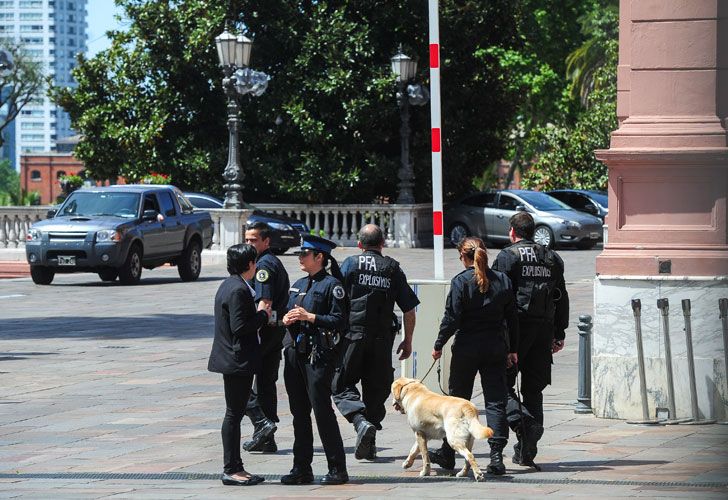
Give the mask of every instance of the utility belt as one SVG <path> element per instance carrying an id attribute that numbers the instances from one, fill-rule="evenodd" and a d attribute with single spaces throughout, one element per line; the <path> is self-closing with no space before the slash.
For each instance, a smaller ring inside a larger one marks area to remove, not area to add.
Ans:
<path id="1" fill-rule="evenodd" d="M 319 331 L 314 333 L 299 333 L 294 340 L 294 346 L 296 351 L 299 356 L 310 360 L 316 356 L 318 349 L 325 349 L 329 350 L 334 349 L 340 340 L 340 336 L 338 332 L 324 331 Z"/>

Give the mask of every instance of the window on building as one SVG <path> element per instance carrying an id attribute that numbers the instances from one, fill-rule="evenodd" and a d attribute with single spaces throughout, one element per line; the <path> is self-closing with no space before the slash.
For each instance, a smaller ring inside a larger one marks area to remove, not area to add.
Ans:
<path id="1" fill-rule="evenodd" d="M 58 179 L 66 175 L 66 172 L 62 170 L 59 170 L 56 175 L 57 179 Z"/>
<path id="2" fill-rule="evenodd" d="M 38 170 L 32 170 L 31 173 L 31 181 L 41 181 L 41 172 Z"/>
<path id="3" fill-rule="evenodd" d="M 15 20 L 14 19 L 14 13 L 10 12 L 8 13 L 4 12 L 0 12 L 0 20 L 9 21 Z"/>
<path id="4" fill-rule="evenodd" d="M 68 41 L 67 45 L 71 47 L 75 47 L 76 45 L 76 43 L 75 38 L 69 38 Z"/>
<path id="5" fill-rule="evenodd" d="M 44 122 L 22 122 L 20 128 L 23 130 L 42 130 L 44 126 Z M 41 114 L 42 116 L 42 112 L 41 110 Z"/>
<path id="6" fill-rule="evenodd" d="M 19 7 L 22 8 L 42 8 L 42 1 L 40 0 L 20 0 L 19 3 Z"/>
<path id="7" fill-rule="evenodd" d="M 68 1 L 70 2 L 67 2 L 67 9 L 70 10 L 75 10 L 75 4 L 76 3 Z"/>
<path id="8" fill-rule="evenodd" d="M 76 34 L 76 31 L 74 26 L 69 26 L 68 29 L 67 33 L 70 34 Z M 69 21 L 72 21 L 70 18 Z"/>
<path id="9" fill-rule="evenodd" d="M 42 13 L 38 12 L 21 12 L 19 15 L 19 19 L 22 21 L 42 20 Z"/>
<path id="10" fill-rule="evenodd" d="M 14 1 L 12 0 L 4 0 L 0 1 L 0 8 L 14 8 Z"/>
<path id="11" fill-rule="evenodd" d="M 44 141 L 45 137 L 44 138 L 44 134 L 34 134 L 28 133 L 30 134 L 21 134 L 21 141 L 28 141 L 33 142 Z"/>

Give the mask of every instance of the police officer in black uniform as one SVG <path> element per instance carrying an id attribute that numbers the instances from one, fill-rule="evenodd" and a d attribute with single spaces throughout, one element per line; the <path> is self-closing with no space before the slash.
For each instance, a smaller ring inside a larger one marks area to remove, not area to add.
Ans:
<path id="1" fill-rule="evenodd" d="M 286 308 L 290 284 L 288 275 L 282 263 L 270 250 L 270 227 L 264 222 L 255 222 L 247 227 L 245 234 L 245 242 L 257 249 L 256 272 L 253 279 L 257 302 L 262 302 L 271 308 L 272 312 L 270 319 L 260 330 L 261 344 L 260 348 L 261 368 L 255 377 L 255 381 L 246 410 L 246 414 L 254 424 L 254 431 L 252 439 L 242 444 L 245 451 L 260 451 L 266 453 L 276 453 L 277 447 L 273 435 L 277 428 L 275 423 L 279 421 L 277 414 L 277 399 L 276 382 L 278 378 L 281 357 L 282 341 L 285 331 L 282 321 Z"/>
<path id="2" fill-rule="evenodd" d="M 330 254 L 336 244 L 326 239 L 311 235 L 304 235 L 299 256 L 300 267 L 308 274 L 294 283 L 290 290 L 287 312 L 282 319 L 287 331 L 284 341 L 284 378 L 293 420 L 294 434 L 294 461 L 292 470 L 281 478 L 281 482 L 286 485 L 311 484 L 314 478 L 311 466 L 313 458 L 313 437 L 311 415 L 313 409 L 328 464 L 328 473 L 321 480 L 321 484 L 342 484 L 348 481 L 343 443 L 331 399 L 332 378 L 336 364 L 336 342 L 346 323 L 347 298 L 340 279 L 341 274 L 337 263 Z M 331 262 L 331 275 L 326 272 L 326 265 Z"/>
<path id="3" fill-rule="evenodd" d="M 488 473 L 502 475 L 506 471 L 503 461 L 502 452 L 507 442 L 508 428 L 506 417 L 507 388 L 506 381 L 506 368 L 517 361 L 519 329 L 514 295 L 510 279 L 503 273 L 489 269 L 486 249 L 482 239 L 467 236 L 456 245 L 465 270 L 453 278 L 438 336 L 435 342 L 432 355 L 434 359 L 440 359 L 444 345 L 454 335 L 448 394 L 470 400 L 476 375 L 480 374 L 484 394 L 487 425 L 495 431 L 493 437 L 489 439 L 491 461 L 487 468 Z M 449 469 L 455 466 L 454 451 L 445 440 L 440 450 L 429 452 L 431 461 Z"/>
<path id="4" fill-rule="evenodd" d="M 543 434 L 543 391 L 551 382 L 552 355 L 563 348 L 569 313 L 569 300 L 564 281 L 564 263 L 556 252 L 534 242 L 535 222 L 528 212 L 519 212 L 511 217 L 509 235 L 512 244 L 500 252 L 493 265 L 493 269 L 504 272 L 510 277 L 516 294 L 520 332 L 518 355 L 518 364 L 509 370 L 509 398 L 507 410 L 509 426 L 515 431 L 519 441 L 514 446 L 513 463 L 535 466 L 533 462 L 537 452 L 537 443 Z M 516 375 L 520 370 L 522 403 L 518 398 L 515 388 Z"/>
<path id="5" fill-rule="evenodd" d="M 415 325 L 415 307 L 419 304 L 419 300 L 407 282 L 406 277 L 396 260 L 383 256 L 381 252 L 385 242 L 382 230 L 374 224 L 368 224 L 361 229 L 358 236 L 358 247 L 363 251 L 360 255 L 347 258 L 341 268 L 350 302 L 350 312 L 348 326 L 340 347 L 340 357 L 334 381 L 334 401 L 342 415 L 354 425 L 357 435 L 354 458 L 374 460 L 376 456 L 375 436 L 386 414 L 385 403 L 390 393 L 393 380 L 392 353 L 394 339 L 399 329 L 398 321 L 393 311 L 395 302 L 404 313 L 405 338 L 399 345 L 397 351 L 400 360 L 408 358 L 412 350 L 412 337 Z M 362 386 L 363 400 L 356 386 L 360 380 Z"/>

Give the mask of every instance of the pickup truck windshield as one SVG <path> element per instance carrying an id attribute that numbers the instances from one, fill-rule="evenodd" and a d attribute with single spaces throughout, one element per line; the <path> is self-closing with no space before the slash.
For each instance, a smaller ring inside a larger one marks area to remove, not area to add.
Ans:
<path id="1" fill-rule="evenodd" d="M 62 206 L 57 215 L 58 216 L 113 216 L 127 218 L 136 218 L 138 214 L 140 202 L 140 194 L 136 193 L 108 192 L 101 193 L 97 192 L 87 192 L 77 191 L 72 193 Z"/>

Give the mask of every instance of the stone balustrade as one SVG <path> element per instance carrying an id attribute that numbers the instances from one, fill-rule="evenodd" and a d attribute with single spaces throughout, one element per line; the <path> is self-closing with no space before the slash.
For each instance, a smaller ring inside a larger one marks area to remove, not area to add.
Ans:
<path id="1" fill-rule="evenodd" d="M 313 205 L 301 204 L 258 204 L 257 208 L 272 213 L 284 215 L 303 221 L 318 234 L 322 231 L 324 236 L 343 246 L 355 246 L 357 242 L 357 232 L 364 224 L 373 223 L 379 225 L 384 231 L 388 246 L 406 248 L 432 246 L 432 209 L 430 204 L 398 205 L 368 204 L 363 205 L 355 204 L 344 205 L 340 204 Z M 44 219 L 51 206 L 37 206 L 33 207 L 0 207 L 0 248 L 24 248 L 27 233 L 31 225 L 36 221 Z M 233 244 L 243 242 L 243 227 L 250 215 L 250 210 L 236 210 L 212 209 L 207 211 L 211 214 L 214 227 L 212 250 L 223 250 Z"/>
<path id="2" fill-rule="evenodd" d="M 0 249 L 5 248 L 20 248 L 25 246 L 26 237 L 29 229 L 32 224 L 37 221 L 46 218 L 46 214 L 51 206 L 22 206 L 20 207 L 0 207 Z"/>

